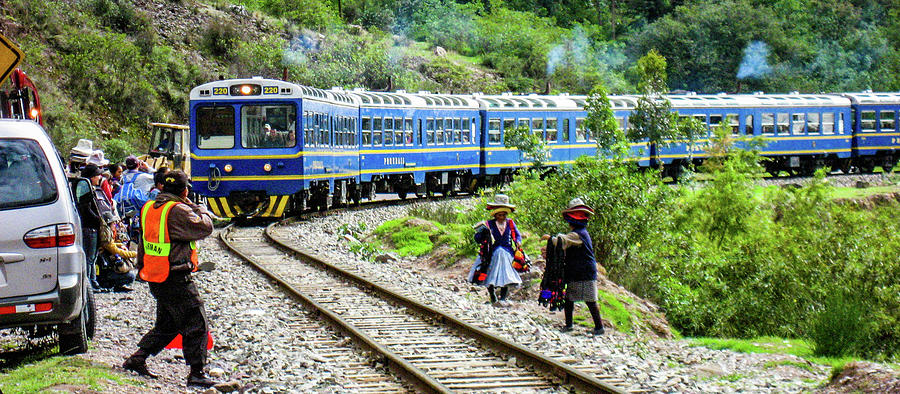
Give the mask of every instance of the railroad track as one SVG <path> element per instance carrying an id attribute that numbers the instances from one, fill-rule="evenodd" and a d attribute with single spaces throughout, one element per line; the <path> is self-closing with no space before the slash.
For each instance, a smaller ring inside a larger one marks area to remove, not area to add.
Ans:
<path id="1" fill-rule="evenodd" d="M 264 229 L 230 227 L 219 234 L 226 246 L 275 281 L 337 329 L 355 340 L 359 346 L 371 352 L 374 362 L 385 366 L 396 376 L 402 377 L 409 387 L 399 386 L 389 375 L 377 376 L 368 368 L 356 376 L 352 370 L 346 377 L 360 388 L 370 391 L 401 391 L 411 388 L 418 391 L 440 392 L 503 391 L 533 391 L 566 392 L 574 389 L 585 392 L 622 392 L 622 381 L 606 376 L 597 376 L 589 365 L 579 369 L 516 344 L 476 326 L 475 322 L 466 321 L 415 301 L 411 293 L 366 279 L 365 274 L 339 263 L 328 262 L 295 248 L 279 233 L 277 223 Z"/>

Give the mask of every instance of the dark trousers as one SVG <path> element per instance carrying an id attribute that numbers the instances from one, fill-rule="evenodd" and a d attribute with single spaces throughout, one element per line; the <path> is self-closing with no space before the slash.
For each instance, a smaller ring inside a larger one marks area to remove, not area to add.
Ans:
<path id="1" fill-rule="evenodd" d="M 167 346 L 178 334 L 182 334 L 183 352 L 186 363 L 190 365 L 205 365 L 207 356 L 206 344 L 207 340 L 208 326 L 204 308 L 193 283 L 189 282 L 185 285 L 185 292 L 179 297 L 174 297 L 170 295 L 155 295 L 157 299 L 157 309 L 155 326 L 138 342 L 138 347 L 150 355 L 155 355 Z"/>
<path id="2" fill-rule="evenodd" d="M 97 288 L 95 260 L 97 256 L 98 240 L 98 233 L 97 229 L 85 227 L 82 227 L 83 237 L 83 249 L 85 253 L 87 275 L 93 287 Z"/>

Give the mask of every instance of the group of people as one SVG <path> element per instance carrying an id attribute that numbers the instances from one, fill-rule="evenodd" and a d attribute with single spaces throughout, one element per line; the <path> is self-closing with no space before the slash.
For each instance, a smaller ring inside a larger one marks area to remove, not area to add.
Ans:
<path id="1" fill-rule="evenodd" d="M 561 213 L 561 217 L 569 226 L 571 232 L 553 237 L 544 234 L 543 239 L 549 239 L 560 248 L 564 288 L 564 308 L 565 323 L 561 331 L 568 332 L 573 330 L 574 302 L 586 302 L 594 323 L 593 335 L 600 335 L 605 333 L 597 304 L 597 264 L 593 251 L 593 244 L 586 227 L 594 211 L 579 198 L 574 198 Z M 507 306 L 509 290 L 521 284 L 522 280 L 513 265 L 515 251 L 521 249 L 521 233 L 517 231 L 514 221 L 508 217 L 516 209 L 505 194 L 499 194 L 486 206 L 493 219 L 476 225 L 475 242 L 479 244 L 485 243 L 489 245 L 488 256 L 482 256 L 476 260 L 469 272 L 468 281 L 487 288 L 490 303 L 499 306 Z M 477 277 L 484 260 L 489 265 L 481 278 Z M 500 289 L 499 298 L 495 291 L 496 287 Z"/>
<path id="2" fill-rule="evenodd" d="M 194 204 L 188 199 L 190 180 L 187 174 L 179 170 L 170 171 L 166 168 L 154 169 L 134 156 L 129 156 L 122 165 L 109 163 L 98 150 L 84 156 L 84 144 L 80 143 L 70 158 L 70 173 L 90 180 L 92 191 L 79 198 L 88 275 L 96 292 L 108 288 L 117 291 L 131 291 L 130 287 L 136 276 L 148 284 L 151 295 L 157 300 L 156 322 L 137 344 L 138 350 L 124 360 L 123 368 L 151 378 L 158 377 L 147 368 L 147 358 L 160 352 L 180 335 L 184 358 L 190 369 L 187 379 L 188 386 L 211 387 L 218 383 L 206 376 L 204 371 L 207 361 L 207 342 L 211 340 L 204 306 L 190 274 L 200 269 L 197 242 L 213 232 L 212 215 L 201 205 Z M 112 272 L 105 272 L 103 252 L 113 256 L 112 261 L 126 261 L 120 264 L 114 262 Z M 123 217 L 138 226 L 129 226 L 122 223 Z M 135 251 L 129 247 L 128 240 L 136 243 Z M 97 251 L 98 242 L 104 249 Z M 84 157 L 83 165 L 78 156 Z"/>

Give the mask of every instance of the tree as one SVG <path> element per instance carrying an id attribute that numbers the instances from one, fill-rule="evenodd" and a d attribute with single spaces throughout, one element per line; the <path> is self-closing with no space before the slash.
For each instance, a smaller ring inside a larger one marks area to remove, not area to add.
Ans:
<path id="1" fill-rule="evenodd" d="M 640 79 L 638 86 L 643 95 L 637 100 L 636 106 L 629 118 L 628 138 L 633 141 L 647 140 L 651 145 L 664 146 L 677 138 L 676 114 L 672 112 L 671 102 L 663 95 L 667 90 L 666 81 L 666 63 L 665 58 L 658 54 L 655 50 L 651 50 L 637 62 L 636 68 Z"/>
<path id="2" fill-rule="evenodd" d="M 520 165 L 525 161 L 531 161 L 533 168 L 538 169 L 542 168 L 549 157 L 550 152 L 548 147 L 540 134 L 532 133 L 530 129 L 527 125 L 521 125 L 518 127 L 504 133 L 504 144 L 506 148 L 514 148 L 518 150 L 519 154 L 519 161 Z"/>
<path id="3" fill-rule="evenodd" d="M 627 142 L 627 138 L 624 131 L 620 128 L 612 110 L 606 87 L 602 83 L 598 83 L 591 92 L 587 100 L 586 106 L 587 116 L 584 125 L 592 134 L 597 142 L 598 148 L 598 154 L 604 156 L 610 156 L 614 159 L 621 160 L 626 158 L 630 152 L 630 148 Z"/>

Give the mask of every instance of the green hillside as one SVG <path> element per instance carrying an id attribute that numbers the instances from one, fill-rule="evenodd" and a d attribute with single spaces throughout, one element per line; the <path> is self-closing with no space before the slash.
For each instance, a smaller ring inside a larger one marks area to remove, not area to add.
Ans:
<path id="1" fill-rule="evenodd" d="M 17 42 L 27 55 L 22 65 L 41 90 L 47 126 L 61 149 L 69 149 L 80 137 L 96 139 L 114 160 L 141 147 L 148 121 L 186 122 L 188 93 L 193 86 L 217 78 L 260 76 L 281 78 L 285 72 L 291 81 L 322 88 L 335 86 L 451 92 L 555 92 L 587 93 L 594 84 L 601 81 L 614 93 L 634 93 L 637 75 L 633 67 L 636 60 L 653 48 L 667 59 L 670 89 L 709 92 L 789 91 L 812 92 L 873 90 L 880 91 L 900 90 L 900 4 L 891 0 L 589 0 L 521 0 L 495 1 L 399 0 L 0 0 L 4 14 L 0 23 L 0 33 Z"/>

